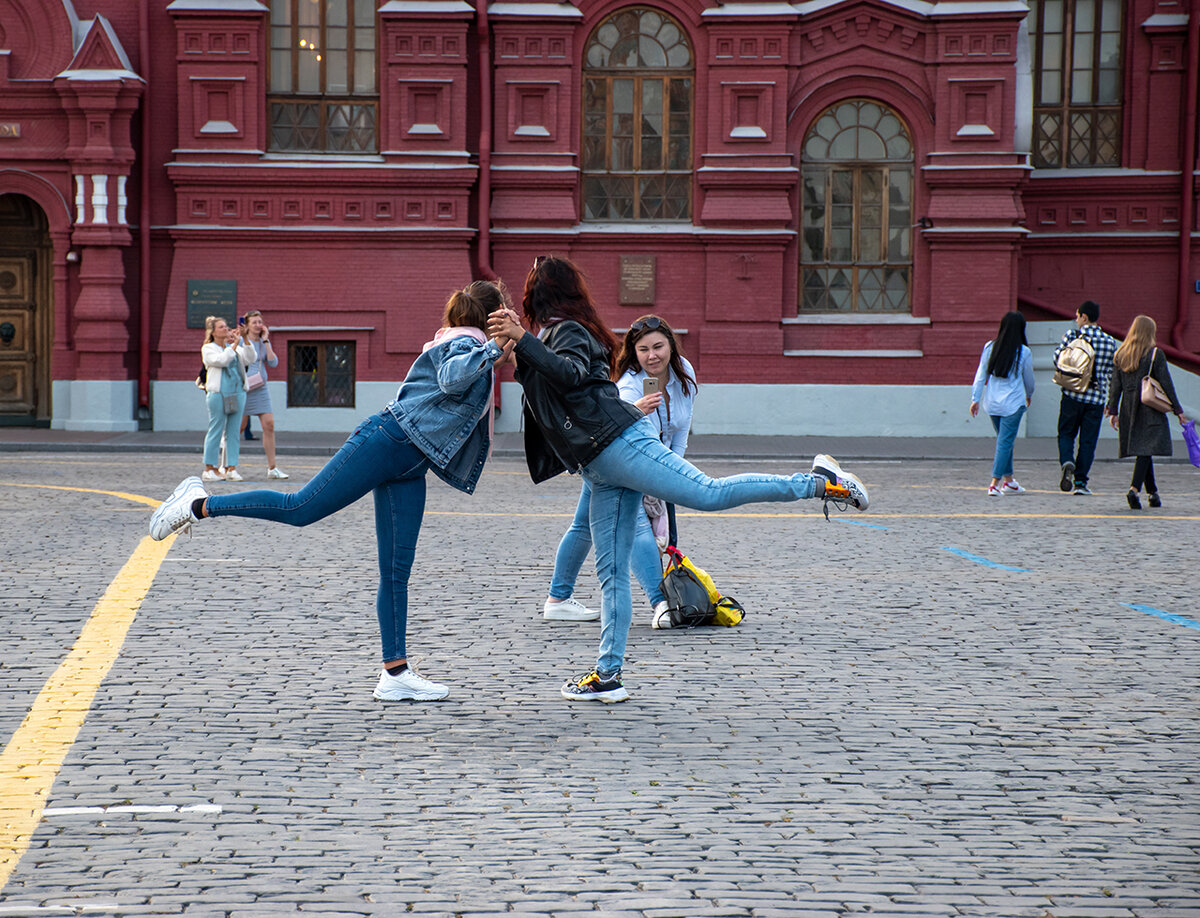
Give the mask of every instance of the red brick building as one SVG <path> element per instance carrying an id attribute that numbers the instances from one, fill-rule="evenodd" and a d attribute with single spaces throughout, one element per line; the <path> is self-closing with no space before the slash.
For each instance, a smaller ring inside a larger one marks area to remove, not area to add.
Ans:
<path id="1" fill-rule="evenodd" d="M 1198 368 L 1195 142 L 1200 34 L 1197 0 L 908 0 L 496 2 L 476 8 L 456 0 L 0 0 L 0 422 L 111 430 L 203 426 L 204 408 L 193 387 L 204 314 L 263 310 L 285 359 L 270 384 L 283 429 L 345 429 L 386 400 L 433 329 L 448 291 L 475 277 L 499 275 L 517 290 L 535 254 L 567 253 L 584 267 L 614 329 L 653 309 L 679 327 L 706 392 L 697 406 L 698 431 L 965 434 L 965 385 L 1001 314 L 1019 305 L 1031 318 L 1062 319 L 1085 297 L 1101 301 L 1103 323 L 1121 332 L 1137 312 L 1153 314 L 1178 366 Z"/>

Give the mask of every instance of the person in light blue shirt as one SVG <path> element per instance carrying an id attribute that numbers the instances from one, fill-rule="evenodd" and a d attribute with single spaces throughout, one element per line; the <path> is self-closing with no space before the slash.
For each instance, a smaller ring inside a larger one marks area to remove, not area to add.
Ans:
<path id="1" fill-rule="evenodd" d="M 614 373 L 618 391 L 622 399 L 636 406 L 645 416 L 640 423 L 650 427 L 656 437 L 678 456 L 686 452 L 697 388 L 693 367 L 680 351 L 675 334 L 665 319 L 655 315 L 645 315 L 633 322 L 622 342 Z M 584 480 L 575 515 L 556 552 L 555 567 L 543 614 L 546 619 L 584 621 L 599 619 L 600 611 L 589 609 L 572 596 L 577 577 L 592 545 L 589 517 L 591 486 Z M 637 512 L 631 570 L 649 599 L 652 610 L 652 622 L 660 620 L 657 613 L 667 604 L 661 588 L 662 570 L 658 547 L 644 505 Z M 658 391 L 647 395 L 643 382 L 649 378 L 657 379 Z"/>
<path id="2" fill-rule="evenodd" d="M 1013 447 L 1021 419 L 1030 403 L 1035 386 L 1031 352 L 1027 344 L 1025 332 L 1025 318 L 1014 310 L 1002 318 L 996 338 L 988 342 L 983 349 L 972 387 L 970 415 L 976 417 L 981 406 L 990 417 L 997 434 L 991 482 L 987 491 L 989 497 L 1023 493 L 1025 489 L 1013 478 Z"/>

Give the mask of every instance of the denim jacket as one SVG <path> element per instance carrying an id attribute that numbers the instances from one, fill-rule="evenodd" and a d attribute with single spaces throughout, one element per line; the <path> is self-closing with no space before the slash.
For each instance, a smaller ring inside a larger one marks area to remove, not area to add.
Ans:
<path id="1" fill-rule="evenodd" d="M 449 485 L 469 494 L 474 491 L 489 451 L 488 408 L 493 395 L 493 364 L 501 354 L 501 348 L 492 340 L 483 345 L 471 337 L 457 336 L 434 345 L 417 358 L 393 400 L 386 408 L 395 418 L 408 437 L 429 459 L 435 474 Z"/>

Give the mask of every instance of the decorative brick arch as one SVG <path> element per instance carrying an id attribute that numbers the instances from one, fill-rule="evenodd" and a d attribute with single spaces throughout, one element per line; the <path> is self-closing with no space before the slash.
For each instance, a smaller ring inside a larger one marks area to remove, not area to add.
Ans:
<path id="1" fill-rule="evenodd" d="M 864 78 L 861 72 L 846 68 L 840 75 L 837 71 L 831 72 L 829 82 L 790 105 L 788 115 L 788 149 L 799 150 L 814 122 L 826 109 L 846 99 L 863 98 L 880 102 L 897 113 L 909 129 L 917 158 L 931 150 L 935 142 L 933 113 L 934 101 L 922 89 L 898 74 L 890 79 Z"/>
<path id="2" fill-rule="evenodd" d="M 63 238 L 69 233 L 72 223 L 70 208 L 58 188 L 45 179 L 29 171 L 10 169 L 0 169 L 0 194 L 13 193 L 25 195 L 39 205 L 46 216 L 52 238 L 56 237 Z"/>
<path id="3" fill-rule="evenodd" d="M 75 27 L 79 21 L 72 4 L 71 0 L 43 0 L 39 2 L 22 2 L 18 0 L 0 0 L 0 46 L 21 50 L 20 54 L 13 55 L 10 78 L 19 79 L 51 79 L 68 66 L 74 55 Z"/>

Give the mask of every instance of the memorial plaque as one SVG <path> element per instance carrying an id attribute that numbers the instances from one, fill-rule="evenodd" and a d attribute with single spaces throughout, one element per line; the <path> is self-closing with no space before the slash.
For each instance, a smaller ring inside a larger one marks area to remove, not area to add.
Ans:
<path id="1" fill-rule="evenodd" d="M 5 138 L 21 138 L 21 124 L 18 122 L 0 122 L 0 137 Z"/>
<path id="2" fill-rule="evenodd" d="M 206 319 L 210 314 L 224 318 L 231 325 L 236 322 L 237 306 L 237 280 L 188 280 L 187 285 L 187 328 L 204 328 Z"/>
<path id="3" fill-rule="evenodd" d="M 655 289 L 656 255 L 621 255 L 619 263 L 620 267 L 619 288 L 619 305 L 653 306 L 655 301 Z"/>

